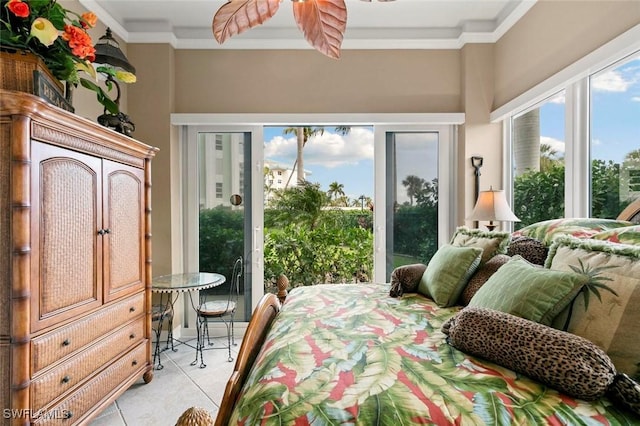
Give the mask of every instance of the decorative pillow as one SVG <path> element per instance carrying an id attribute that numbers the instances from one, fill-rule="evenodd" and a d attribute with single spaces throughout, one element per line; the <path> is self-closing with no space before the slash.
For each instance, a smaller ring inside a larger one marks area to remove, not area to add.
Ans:
<path id="1" fill-rule="evenodd" d="M 415 293 L 417 289 L 423 274 L 426 269 L 426 265 L 422 264 L 411 264 L 400 266 L 394 269 L 391 274 L 391 282 L 390 297 L 399 297 L 406 293 Z"/>
<path id="2" fill-rule="evenodd" d="M 519 236 L 527 236 L 538 240 L 547 246 L 551 244 L 554 238 L 563 235 L 569 235 L 578 238 L 590 238 L 594 235 L 600 232 L 627 226 L 634 225 L 630 222 L 611 219 L 583 218 L 560 218 L 535 223 L 527 226 L 513 233 L 512 238 Z"/>
<path id="3" fill-rule="evenodd" d="M 538 265 L 544 265 L 548 252 L 548 248 L 540 241 L 530 237 L 522 236 L 514 237 L 507 248 L 507 255 L 512 256 L 519 255 L 531 263 Z"/>
<path id="4" fill-rule="evenodd" d="M 582 240 L 570 237 L 564 237 L 556 240 L 551 247 L 545 266 L 555 271 L 575 271 L 587 274 L 589 278 L 582 291 L 569 307 L 556 318 L 554 326 L 589 339 L 603 349 L 611 358 L 619 372 L 625 373 L 634 378 L 640 377 L 640 247 L 587 239 Z"/>
<path id="5" fill-rule="evenodd" d="M 479 265 L 483 250 L 477 247 L 459 247 L 445 244 L 436 252 L 428 264 L 418 286 L 418 292 L 434 300 L 437 305 L 441 307 L 446 307 L 453 306 L 457 301 L 461 293 L 468 281 Z"/>
<path id="6" fill-rule="evenodd" d="M 567 306 L 586 283 L 589 279 L 586 275 L 573 272 L 552 271 L 529 263 L 520 256 L 515 256 L 488 279 L 473 297 L 469 303 L 470 307 L 488 308 L 504 312 L 547 325 L 551 324 L 555 317 Z"/>
<path id="7" fill-rule="evenodd" d="M 464 226 L 457 228 L 451 241 L 450 244 L 455 246 L 472 247 L 478 247 L 483 249 L 481 263 L 484 263 L 497 254 L 504 254 L 511 238 L 511 234 L 507 232 L 491 231 L 486 231 L 478 229 L 470 229 Z"/>
<path id="8" fill-rule="evenodd" d="M 631 379 L 630 377 L 622 373 L 616 375 L 612 384 L 609 388 L 607 394 L 611 399 L 635 413 L 636 415 L 640 416 L 640 384 Z"/>
<path id="9" fill-rule="evenodd" d="M 469 280 L 460 297 L 460 304 L 467 305 L 471 299 L 480 288 L 499 268 L 510 260 L 510 256 L 499 254 L 490 259 L 484 264 L 480 265 L 476 271 Z"/>
<path id="10" fill-rule="evenodd" d="M 640 245 L 640 225 L 631 226 L 618 228 L 611 230 L 598 233 L 592 236 L 592 238 L 598 240 L 602 240 L 619 243 L 635 245 Z"/>
<path id="11" fill-rule="evenodd" d="M 530 377 L 567 394 L 585 400 L 594 400 L 603 396 L 613 381 L 616 373 L 615 368 L 607 354 L 591 342 L 584 338 L 505 313 L 487 309 L 465 308 L 442 325 L 442 331 L 448 335 L 447 341 L 453 346 L 462 351 L 485 359 Z"/>

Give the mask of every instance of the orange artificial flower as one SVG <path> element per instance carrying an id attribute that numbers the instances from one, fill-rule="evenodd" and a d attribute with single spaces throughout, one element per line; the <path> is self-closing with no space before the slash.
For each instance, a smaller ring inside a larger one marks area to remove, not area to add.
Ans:
<path id="1" fill-rule="evenodd" d="M 65 25 L 62 37 L 65 41 L 67 41 L 71 50 L 74 55 L 82 59 L 87 59 L 91 61 L 95 61 L 95 48 L 93 47 L 91 38 L 85 31 L 72 25 Z"/>
<path id="2" fill-rule="evenodd" d="M 97 22 L 97 17 L 94 13 L 90 12 L 86 12 L 82 14 L 80 23 L 84 29 L 96 27 L 95 26 Z"/>
<path id="3" fill-rule="evenodd" d="M 16 16 L 21 18 L 25 18 L 29 16 L 30 10 L 28 4 L 23 2 L 20 0 L 10 0 L 7 6 L 10 11 Z"/>

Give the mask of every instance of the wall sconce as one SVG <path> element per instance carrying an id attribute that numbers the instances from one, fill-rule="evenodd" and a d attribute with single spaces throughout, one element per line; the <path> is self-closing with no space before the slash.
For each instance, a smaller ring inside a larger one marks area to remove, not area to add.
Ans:
<path id="1" fill-rule="evenodd" d="M 105 65 L 113 68 L 117 71 L 125 71 L 135 75 L 136 70 L 130 63 L 119 47 L 119 43 L 113 38 L 110 28 L 107 28 L 106 34 L 101 37 L 95 46 L 95 66 Z M 96 119 L 100 124 L 106 127 L 111 127 L 123 134 L 130 135 L 135 129 L 134 123 L 130 120 L 129 116 L 121 112 L 113 115 L 105 110 L 103 114 Z M 107 87 L 115 86 L 117 95 L 116 96 L 115 103 L 119 110 L 120 89 L 118 82 L 112 75 L 103 73 L 106 77 Z"/>
<path id="2" fill-rule="evenodd" d="M 511 210 L 507 202 L 505 194 L 503 190 L 493 190 L 491 186 L 489 190 L 480 192 L 475 206 L 471 214 L 466 220 L 481 221 L 489 221 L 487 227 L 491 232 L 497 225 L 493 221 L 505 221 L 518 222 L 520 221 Z"/>

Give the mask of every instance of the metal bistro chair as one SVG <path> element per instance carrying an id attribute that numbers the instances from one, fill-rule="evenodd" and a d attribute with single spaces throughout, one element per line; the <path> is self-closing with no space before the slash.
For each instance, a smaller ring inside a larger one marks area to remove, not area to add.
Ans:
<path id="1" fill-rule="evenodd" d="M 206 300 L 206 296 L 201 296 L 201 302 L 197 312 L 199 324 L 198 328 L 202 334 L 200 341 L 203 347 L 205 335 L 209 346 L 214 346 L 210 339 L 208 322 L 222 322 L 226 327 L 227 335 L 228 361 L 231 362 L 235 359 L 231 355 L 231 345 L 236 346 L 234 334 L 234 317 L 239 299 L 240 289 L 240 283 L 242 280 L 244 266 L 242 257 L 238 257 L 234 263 L 232 275 L 230 282 L 228 298 L 219 300 Z"/>
<path id="2" fill-rule="evenodd" d="M 169 344 L 172 351 L 176 351 L 173 342 L 173 321 L 174 313 L 172 304 L 169 301 L 166 303 L 153 304 L 152 309 L 152 322 L 156 322 L 157 324 L 153 330 L 155 334 L 155 345 L 153 357 L 153 365 L 155 365 L 157 360 L 158 364 L 155 368 L 158 370 L 165 368 L 162 364 L 160 355 L 162 351 L 169 349 Z M 168 325 L 166 345 L 164 349 L 160 349 L 160 339 L 164 321 L 168 321 Z"/>

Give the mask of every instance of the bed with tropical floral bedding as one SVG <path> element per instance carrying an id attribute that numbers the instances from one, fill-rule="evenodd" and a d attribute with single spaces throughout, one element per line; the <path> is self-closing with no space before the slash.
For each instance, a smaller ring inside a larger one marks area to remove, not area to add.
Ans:
<path id="1" fill-rule="evenodd" d="M 291 291 L 277 318 L 273 323 L 236 402 L 229 425 L 400 425 L 432 424 L 441 425 L 539 425 L 623 425 L 640 424 L 640 419 L 604 398 L 589 402 L 570 397 L 509 369 L 462 352 L 449 345 L 441 329 L 442 324 L 458 312 L 460 307 L 440 308 L 431 300 L 419 294 L 406 294 L 400 298 L 389 297 L 389 284 L 333 284 L 297 288 Z"/>

